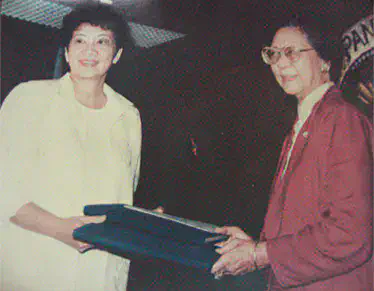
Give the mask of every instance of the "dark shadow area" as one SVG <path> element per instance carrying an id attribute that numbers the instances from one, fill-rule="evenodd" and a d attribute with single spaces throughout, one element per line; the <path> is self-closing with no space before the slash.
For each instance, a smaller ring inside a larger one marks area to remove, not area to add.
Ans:
<path id="1" fill-rule="evenodd" d="M 59 45 L 59 33 L 57 29 L 24 21 L 1 15 L 1 102 L 5 98 L 12 88 L 21 82 L 47 78 L 52 78 L 55 64 L 57 50 Z"/>

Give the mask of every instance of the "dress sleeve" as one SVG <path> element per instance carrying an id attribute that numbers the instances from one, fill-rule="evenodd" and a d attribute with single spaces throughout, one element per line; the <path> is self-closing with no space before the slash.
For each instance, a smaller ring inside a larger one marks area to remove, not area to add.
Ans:
<path id="1" fill-rule="evenodd" d="M 9 223 L 9 218 L 15 214 L 20 207 L 29 202 L 30 197 L 28 196 L 27 187 L 33 169 L 33 165 L 37 154 L 36 148 L 37 128 L 37 124 L 40 119 L 39 113 L 35 109 L 36 103 L 30 96 L 30 87 L 27 83 L 23 83 L 14 88 L 7 97 L 2 106 L 0 112 L 0 188 L 1 197 L 0 210 L 0 224 L 5 224 Z"/>
<path id="2" fill-rule="evenodd" d="M 317 194 L 325 200 L 316 214 L 320 218 L 319 222 L 313 225 L 306 225 L 300 232 L 268 240 L 267 249 L 271 267 L 278 281 L 282 286 L 289 287 L 307 284 L 329 278 L 349 272 L 367 262 L 372 254 L 373 231 L 372 226 L 372 210 L 373 205 L 372 196 L 373 165 L 372 154 L 372 128 L 369 122 L 354 111 L 342 108 L 324 120 L 318 128 L 319 134 L 326 135 L 322 137 L 325 154 L 326 165 L 319 171 L 322 175 L 323 184 L 320 188 L 322 193 Z"/>
<path id="3" fill-rule="evenodd" d="M 137 188 L 139 180 L 140 171 L 141 159 L 141 153 L 142 135 L 141 120 L 140 115 L 138 111 L 136 111 L 136 117 L 133 135 L 132 152 L 133 153 L 132 157 L 133 163 L 132 161 L 133 169 L 132 167 L 133 179 L 133 189 L 134 193 Z"/>

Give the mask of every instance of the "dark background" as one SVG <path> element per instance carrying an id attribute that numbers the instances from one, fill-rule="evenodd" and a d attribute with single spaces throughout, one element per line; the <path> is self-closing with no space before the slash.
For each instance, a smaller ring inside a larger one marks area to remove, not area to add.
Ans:
<path id="1" fill-rule="evenodd" d="M 259 235 L 267 205 L 270 186 L 283 138 L 294 119 L 296 104 L 293 98 L 285 95 L 276 84 L 268 67 L 263 64 L 260 58 L 260 49 L 265 44 L 269 44 L 277 23 L 295 13 L 308 11 L 321 21 L 326 22 L 326 29 L 329 33 L 338 35 L 363 17 L 372 13 L 372 1 L 272 1 L 268 0 L 246 1 L 219 0 L 215 1 L 190 0 L 186 1 L 158 1 L 157 18 L 143 11 L 137 17 L 147 23 L 157 22 L 158 27 L 186 33 L 185 38 L 148 49 L 140 49 L 126 57 L 110 71 L 108 82 L 114 89 L 134 102 L 140 110 L 143 126 L 143 142 L 141 179 L 135 198 L 135 204 L 148 208 L 164 205 L 168 213 L 219 224 L 237 224 L 255 237 Z M 1 100 L 19 82 L 35 79 L 52 78 L 61 35 L 58 29 L 15 19 L 1 15 Z M 143 290 L 153 279 L 161 282 L 155 290 L 178 290 L 183 287 L 170 284 L 168 277 L 152 277 L 152 273 L 170 267 L 158 261 L 140 261 L 132 264 L 130 287 L 134 290 Z M 198 145 L 198 156 L 193 156 L 190 140 L 192 136 Z M 205 290 L 214 290 L 213 286 Z"/>

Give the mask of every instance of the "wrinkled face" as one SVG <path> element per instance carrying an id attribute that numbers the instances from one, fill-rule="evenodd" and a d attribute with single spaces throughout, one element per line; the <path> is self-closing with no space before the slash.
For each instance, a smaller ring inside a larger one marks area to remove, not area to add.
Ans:
<path id="1" fill-rule="evenodd" d="M 67 50 L 65 50 L 65 56 L 70 68 L 71 75 L 77 78 L 96 78 L 105 77 L 111 65 L 118 61 L 122 52 L 121 48 L 115 55 L 116 49 L 114 35 L 112 31 L 103 29 L 97 26 L 93 26 L 87 23 L 83 23 L 75 30 Z"/>
<path id="2" fill-rule="evenodd" d="M 279 84 L 287 94 L 294 95 L 300 100 L 304 98 L 315 89 L 326 82 L 326 70 L 326 66 L 315 50 L 302 51 L 298 60 L 292 63 L 283 53 L 277 63 L 270 66 L 276 79 Z M 271 46 L 280 49 L 291 46 L 301 50 L 313 48 L 310 43 L 309 43 L 304 34 L 300 29 L 292 27 L 286 27 L 278 30 L 275 35 Z"/>

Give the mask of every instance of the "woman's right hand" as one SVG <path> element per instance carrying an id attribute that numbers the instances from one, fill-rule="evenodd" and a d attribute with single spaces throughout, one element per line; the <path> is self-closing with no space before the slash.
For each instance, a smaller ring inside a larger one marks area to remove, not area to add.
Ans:
<path id="1" fill-rule="evenodd" d="M 33 202 L 29 202 L 22 206 L 10 219 L 11 222 L 25 229 L 51 237 L 64 243 L 72 247 L 80 252 L 86 251 L 93 247 L 86 243 L 78 241 L 73 238 L 73 231 L 77 228 L 89 223 L 100 223 L 105 220 L 106 216 L 80 216 L 64 218 L 59 217 L 48 211 L 42 208 Z"/>
<path id="2" fill-rule="evenodd" d="M 105 216 L 75 216 L 77 217 L 59 218 L 56 227 L 54 238 L 72 247 L 82 253 L 93 247 L 90 244 L 73 239 L 73 231 L 77 228 L 89 223 L 100 223 L 105 220 Z"/>
<path id="3" fill-rule="evenodd" d="M 159 206 L 156 208 L 152 210 L 154 211 L 162 214 L 162 212 L 163 214 L 165 210 L 163 206 Z"/>

